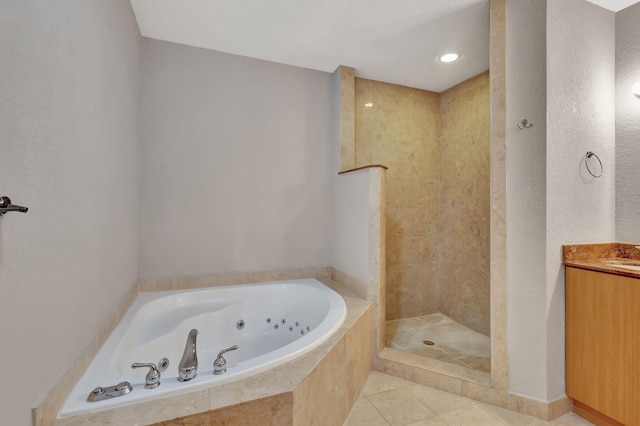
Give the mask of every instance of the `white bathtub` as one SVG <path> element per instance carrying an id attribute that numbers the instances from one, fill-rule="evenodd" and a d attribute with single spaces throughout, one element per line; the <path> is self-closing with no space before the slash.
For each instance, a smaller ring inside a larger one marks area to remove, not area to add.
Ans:
<path id="1" fill-rule="evenodd" d="M 258 284 L 179 291 L 146 292 L 140 293 L 128 311 L 98 353 L 67 399 L 59 414 L 60 418 L 136 403 L 142 401 L 214 386 L 250 376 L 284 363 L 317 347 L 342 325 L 346 316 L 346 306 L 341 296 L 315 279 L 303 279 Z M 197 353 L 199 365 L 197 377 L 187 382 L 177 381 L 177 369 L 182 356 L 189 331 L 198 328 Z M 161 375 L 161 386 L 150 390 L 144 388 L 147 368 L 131 369 L 132 362 L 155 363 L 166 356 L 171 364 Z M 133 387 L 132 392 L 123 396 L 96 402 L 87 402 L 87 397 L 94 388 L 111 386 L 128 380 Z M 225 354 L 227 373 L 220 375 L 213 375 L 213 363 L 218 351 L 238 344 L 238 349 Z M 244 328 L 237 327 L 240 320 L 244 321 Z"/>

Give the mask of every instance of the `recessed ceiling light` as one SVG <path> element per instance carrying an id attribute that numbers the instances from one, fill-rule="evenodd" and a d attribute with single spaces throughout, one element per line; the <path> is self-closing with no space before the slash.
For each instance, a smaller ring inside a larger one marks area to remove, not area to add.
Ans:
<path id="1" fill-rule="evenodd" d="M 445 63 L 456 61 L 459 57 L 460 56 L 459 54 L 454 52 L 449 52 L 451 53 L 446 53 L 439 56 L 438 60 Z"/>
<path id="2" fill-rule="evenodd" d="M 636 97 L 640 98 L 640 81 L 639 81 L 632 85 L 632 92 Z"/>
<path id="3" fill-rule="evenodd" d="M 365 103 L 364 106 L 370 108 L 371 108 L 373 107 L 373 103 L 371 102 L 367 102 L 369 103 Z"/>

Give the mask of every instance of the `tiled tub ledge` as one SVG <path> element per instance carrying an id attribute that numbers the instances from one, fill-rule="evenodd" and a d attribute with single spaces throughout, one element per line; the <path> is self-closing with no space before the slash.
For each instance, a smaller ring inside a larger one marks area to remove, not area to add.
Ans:
<path id="1" fill-rule="evenodd" d="M 372 368 L 372 305 L 353 293 L 344 286 L 328 278 L 315 276 L 323 283 L 337 292 L 344 298 L 347 308 L 347 316 L 343 325 L 325 342 L 307 354 L 263 373 L 233 382 L 201 390 L 79 416 L 55 420 L 55 425 L 97 425 L 112 424 L 163 425 L 175 424 L 188 425 L 249 424 L 272 425 L 342 425 L 359 394 Z"/>

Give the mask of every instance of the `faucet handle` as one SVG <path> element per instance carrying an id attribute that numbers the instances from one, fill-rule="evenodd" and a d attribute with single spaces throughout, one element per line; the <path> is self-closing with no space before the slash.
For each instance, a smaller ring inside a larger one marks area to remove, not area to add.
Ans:
<path id="1" fill-rule="evenodd" d="M 214 362 L 214 370 L 213 374 L 220 375 L 226 372 L 226 359 L 222 356 L 224 353 L 238 349 L 237 344 L 228 348 L 224 349 L 219 352 L 215 361 Z"/>
<path id="2" fill-rule="evenodd" d="M 6 196 L 0 196 L 0 216 L 8 212 L 19 212 L 26 213 L 28 210 L 28 208 L 23 206 L 13 205 L 10 198 Z"/>
<path id="3" fill-rule="evenodd" d="M 154 363 L 133 363 L 130 367 L 134 369 L 136 368 L 147 367 L 150 369 L 145 378 L 145 389 L 153 389 L 160 386 L 160 373 L 157 367 Z"/>

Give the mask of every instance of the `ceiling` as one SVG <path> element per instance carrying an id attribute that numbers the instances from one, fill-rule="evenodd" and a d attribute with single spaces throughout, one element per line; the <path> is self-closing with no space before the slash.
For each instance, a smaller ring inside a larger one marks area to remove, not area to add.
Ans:
<path id="1" fill-rule="evenodd" d="M 188 45 L 332 73 L 339 65 L 354 67 L 359 77 L 440 92 L 488 69 L 489 65 L 489 0 L 131 0 L 141 34 L 146 37 Z M 589 0 L 595 4 L 617 12 L 638 0 Z M 438 61 L 437 56 L 448 51 L 456 51 L 462 54 L 458 61 L 446 64 Z"/>
<path id="2" fill-rule="evenodd" d="M 638 0 L 587 0 L 590 2 L 612 11 L 617 12 L 625 8 L 638 2 Z"/>

